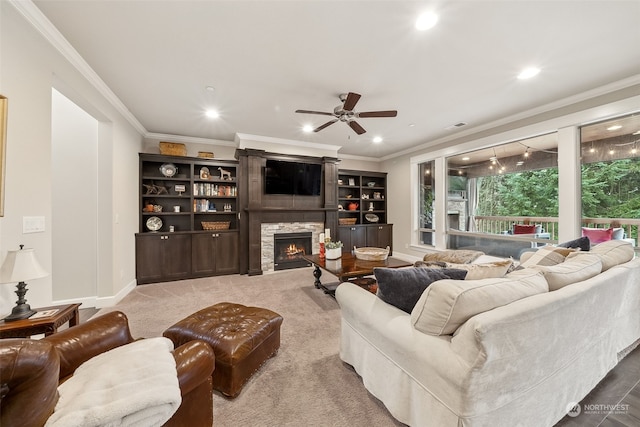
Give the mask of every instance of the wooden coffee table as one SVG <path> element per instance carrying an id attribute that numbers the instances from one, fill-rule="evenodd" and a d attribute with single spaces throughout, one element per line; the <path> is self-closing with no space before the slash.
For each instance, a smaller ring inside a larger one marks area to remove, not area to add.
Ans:
<path id="1" fill-rule="evenodd" d="M 69 327 L 76 326 L 79 322 L 79 308 L 80 303 L 64 305 L 44 307 L 35 309 L 37 312 L 41 312 L 51 310 L 57 310 L 53 315 L 39 318 L 30 318 L 8 322 L 0 321 L 0 338 L 22 338 L 29 337 L 33 335 L 45 334 L 47 336 L 54 334 L 64 323 L 69 322 Z"/>
<path id="2" fill-rule="evenodd" d="M 414 264 L 402 260 L 390 257 L 383 261 L 365 261 L 358 259 L 350 253 L 343 253 L 340 259 L 334 260 L 327 260 L 316 255 L 304 255 L 303 258 L 313 264 L 315 268 L 313 274 L 315 278 L 314 284 L 316 288 L 323 289 L 325 293 L 333 295 L 338 285 L 343 282 L 349 281 L 371 290 L 369 283 L 358 279 L 372 275 L 374 267 L 398 268 L 411 266 Z M 320 279 L 322 274 L 322 269 L 338 277 L 339 281 L 327 284 L 323 284 Z"/>

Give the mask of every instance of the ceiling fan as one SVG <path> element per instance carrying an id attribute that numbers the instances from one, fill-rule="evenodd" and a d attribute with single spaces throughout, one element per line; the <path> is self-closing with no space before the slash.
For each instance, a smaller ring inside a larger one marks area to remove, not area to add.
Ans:
<path id="1" fill-rule="evenodd" d="M 377 111 L 357 113 L 352 111 L 362 95 L 350 92 L 347 94 L 340 94 L 339 98 L 342 104 L 334 108 L 333 113 L 328 112 L 324 112 L 304 110 L 296 110 L 295 113 L 313 114 L 333 116 L 334 118 L 313 130 L 313 132 L 318 132 L 338 121 L 346 122 L 358 135 L 365 133 L 365 129 L 354 120 L 358 118 L 397 117 L 397 110 Z"/>

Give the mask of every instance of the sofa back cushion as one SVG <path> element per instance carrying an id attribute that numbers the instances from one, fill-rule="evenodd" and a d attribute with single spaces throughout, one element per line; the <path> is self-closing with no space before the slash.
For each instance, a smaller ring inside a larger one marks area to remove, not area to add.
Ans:
<path id="1" fill-rule="evenodd" d="M 507 273 L 509 269 L 513 264 L 513 259 L 506 259 L 506 260 L 487 263 L 473 264 L 463 264 L 445 263 L 446 268 L 466 270 L 467 274 L 464 280 L 474 280 L 488 278 L 497 278 L 504 277 Z"/>
<path id="2" fill-rule="evenodd" d="M 510 303 L 526 297 L 548 291 L 548 285 L 541 272 L 528 270 L 510 273 L 507 277 L 460 281 L 452 280 L 441 280 L 432 284 L 422 295 L 411 312 L 411 324 L 418 330 L 429 335 L 446 335 L 453 334 L 462 324 L 475 315 Z"/>
<path id="3" fill-rule="evenodd" d="M 602 270 L 602 265 L 601 256 L 587 252 L 576 252 L 568 255 L 563 263 L 551 266 L 533 266 L 532 268 L 542 272 L 549 286 L 549 291 L 554 291 L 570 284 L 579 282 L 590 278 L 599 274 Z"/>
<path id="4" fill-rule="evenodd" d="M 426 254 L 423 258 L 423 262 L 441 262 L 464 263 L 470 263 L 472 262 L 484 254 L 484 252 L 472 250 L 445 250 Z"/>
<path id="5" fill-rule="evenodd" d="M 569 254 L 576 251 L 576 249 L 551 246 L 549 245 L 541 248 L 534 252 L 532 255 L 527 258 L 521 257 L 521 262 L 520 266 L 524 268 L 530 267 L 536 265 L 549 266 L 562 263 Z"/>
<path id="6" fill-rule="evenodd" d="M 622 240 L 610 240 L 592 247 L 590 253 L 599 255 L 602 262 L 602 271 L 605 271 L 614 266 L 620 264 L 627 262 L 634 258 L 635 255 L 633 246 L 629 242 Z"/>

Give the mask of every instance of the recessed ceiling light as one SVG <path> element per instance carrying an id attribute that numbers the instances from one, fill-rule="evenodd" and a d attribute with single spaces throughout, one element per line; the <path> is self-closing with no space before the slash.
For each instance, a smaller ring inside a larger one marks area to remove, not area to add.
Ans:
<path id="1" fill-rule="evenodd" d="M 312 126 L 308 124 L 306 125 L 304 125 L 302 130 L 306 133 L 311 133 L 313 130 L 313 126 Z"/>
<path id="2" fill-rule="evenodd" d="M 214 92 L 215 90 L 216 89 L 212 86 L 206 86 L 206 88 L 205 89 L 210 92 Z"/>
<path id="3" fill-rule="evenodd" d="M 412 123 L 407 126 L 411 127 L 415 127 L 415 125 L 416 124 Z"/>
<path id="4" fill-rule="evenodd" d="M 466 156 L 462 158 L 463 161 L 467 161 L 470 160 L 470 157 Z"/>
<path id="5" fill-rule="evenodd" d="M 535 67 L 531 67 L 523 69 L 517 78 L 522 80 L 531 78 L 537 75 L 540 71 L 540 69 Z"/>
<path id="6" fill-rule="evenodd" d="M 437 24 L 439 17 L 434 12 L 429 11 L 421 14 L 417 19 L 415 23 L 415 28 L 420 31 L 424 31 L 433 28 Z"/>
<path id="7" fill-rule="evenodd" d="M 375 143 L 381 143 L 383 140 L 383 138 L 379 136 L 375 136 L 372 141 Z"/>
<path id="8" fill-rule="evenodd" d="M 622 128 L 622 126 L 620 125 L 615 125 L 608 127 L 607 130 L 610 131 L 614 131 Z"/>
<path id="9" fill-rule="evenodd" d="M 205 113 L 206 116 L 210 118 L 217 118 L 219 117 L 219 113 L 217 111 L 213 110 L 207 110 Z"/>
<path id="10" fill-rule="evenodd" d="M 631 135 L 640 135 L 640 130 L 635 132 Z"/>

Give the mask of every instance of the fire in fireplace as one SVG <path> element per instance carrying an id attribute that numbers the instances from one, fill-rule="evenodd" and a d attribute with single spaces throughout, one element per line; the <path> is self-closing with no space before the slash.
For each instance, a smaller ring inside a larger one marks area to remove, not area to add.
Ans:
<path id="1" fill-rule="evenodd" d="M 274 270 L 280 270 L 311 266 L 311 264 L 302 258 L 303 255 L 312 253 L 312 232 L 301 232 L 299 233 L 279 233 L 274 235 Z"/>

